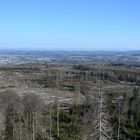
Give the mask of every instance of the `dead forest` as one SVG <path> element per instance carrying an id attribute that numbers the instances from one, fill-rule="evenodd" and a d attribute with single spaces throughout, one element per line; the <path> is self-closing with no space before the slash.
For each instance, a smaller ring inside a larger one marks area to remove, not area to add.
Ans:
<path id="1" fill-rule="evenodd" d="M 125 65 L 118 65 L 97 63 L 93 64 L 59 64 L 37 63 L 26 63 L 17 65 L 3 66 L 0 67 L 0 140 L 139 140 L 140 138 L 140 67 Z"/>

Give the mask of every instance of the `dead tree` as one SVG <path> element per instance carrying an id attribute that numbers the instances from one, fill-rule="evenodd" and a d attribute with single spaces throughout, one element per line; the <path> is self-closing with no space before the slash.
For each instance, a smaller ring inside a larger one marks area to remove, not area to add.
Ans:
<path id="1" fill-rule="evenodd" d="M 52 136 L 52 113 L 51 106 L 50 104 L 49 117 L 49 122 L 50 120 L 49 127 L 49 139 L 51 140 Z"/>
<path id="2" fill-rule="evenodd" d="M 7 139 L 22 140 L 23 138 L 24 137 L 22 131 L 23 133 L 23 124 L 22 120 L 24 112 L 24 107 L 21 101 L 20 96 L 19 98 L 16 94 L 14 98 L 13 96 L 13 99 L 9 99 L 9 102 L 7 108 L 6 119 L 5 126 L 6 124 L 5 134 L 6 134 L 5 138 Z"/>
<path id="3" fill-rule="evenodd" d="M 36 132 L 37 128 L 38 124 L 39 126 L 38 121 L 40 117 L 41 111 L 41 103 L 40 99 L 37 95 L 33 94 L 29 94 L 25 96 L 23 102 L 25 107 L 24 116 L 24 120 L 26 132 L 28 134 L 31 136 L 31 140 L 35 140 L 37 131 Z"/>
<path id="4" fill-rule="evenodd" d="M 56 115 L 57 121 L 57 138 L 59 138 L 60 134 L 59 121 L 59 114 L 60 110 L 58 96 L 55 100 L 55 102 L 57 109 Z"/>
<path id="5" fill-rule="evenodd" d="M 76 106 L 80 103 L 80 82 L 78 82 L 77 84 L 76 82 L 75 89 L 75 93 L 74 98 Z"/>
<path id="6" fill-rule="evenodd" d="M 108 121 L 109 116 L 107 112 L 107 107 L 105 105 L 105 101 L 103 95 L 102 89 L 101 87 L 101 83 L 99 86 L 99 95 L 101 95 L 97 98 L 93 96 L 91 96 L 92 100 L 97 103 L 97 116 L 92 120 L 94 120 L 93 125 L 93 132 L 89 135 L 96 140 L 96 139 L 99 140 L 110 140 L 111 138 L 110 134 L 111 128 L 109 124 L 109 119 Z"/>
<path id="7" fill-rule="evenodd" d="M 120 106 L 121 108 L 120 104 L 121 105 L 119 101 L 119 113 L 118 124 L 117 136 L 117 140 L 120 140 L 120 126 L 121 122 L 120 117 L 121 115 Z"/>

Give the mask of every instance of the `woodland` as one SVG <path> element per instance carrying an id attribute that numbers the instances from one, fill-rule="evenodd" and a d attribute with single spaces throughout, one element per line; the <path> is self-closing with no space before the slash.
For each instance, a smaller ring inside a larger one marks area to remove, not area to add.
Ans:
<path id="1" fill-rule="evenodd" d="M 135 66 L 97 63 L 91 64 L 50 64 L 46 63 L 40 64 L 30 63 L 21 64 L 0 67 L 0 140 L 139 140 L 140 138 L 140 67 Z"/>

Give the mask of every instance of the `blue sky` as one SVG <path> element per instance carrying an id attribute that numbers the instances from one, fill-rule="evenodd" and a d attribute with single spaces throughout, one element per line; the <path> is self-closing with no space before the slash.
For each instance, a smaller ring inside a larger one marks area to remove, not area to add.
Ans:
<path id="1" fill-rule="evenodd" d="M 0 3 L 0 49 L 9 49 L 42 50 L 140 50 L 140 0 L 1 0 Z"/>

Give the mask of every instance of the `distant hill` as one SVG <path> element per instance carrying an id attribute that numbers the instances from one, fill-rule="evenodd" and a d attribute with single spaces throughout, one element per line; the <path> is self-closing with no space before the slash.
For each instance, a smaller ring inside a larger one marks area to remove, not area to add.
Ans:
<path id="1" fill-rule="evenodd" d="M 12 64 L 28 62 L 46 62 L 65 63 L 69 63 L 73 64 L 78 63 L 91 63 L 95 62 L 110 63 L 120 63 L 125 64 L 140 65 L 140 50 L 136 50 L 138 51 L 0 51 L 0 64 Z"/>

